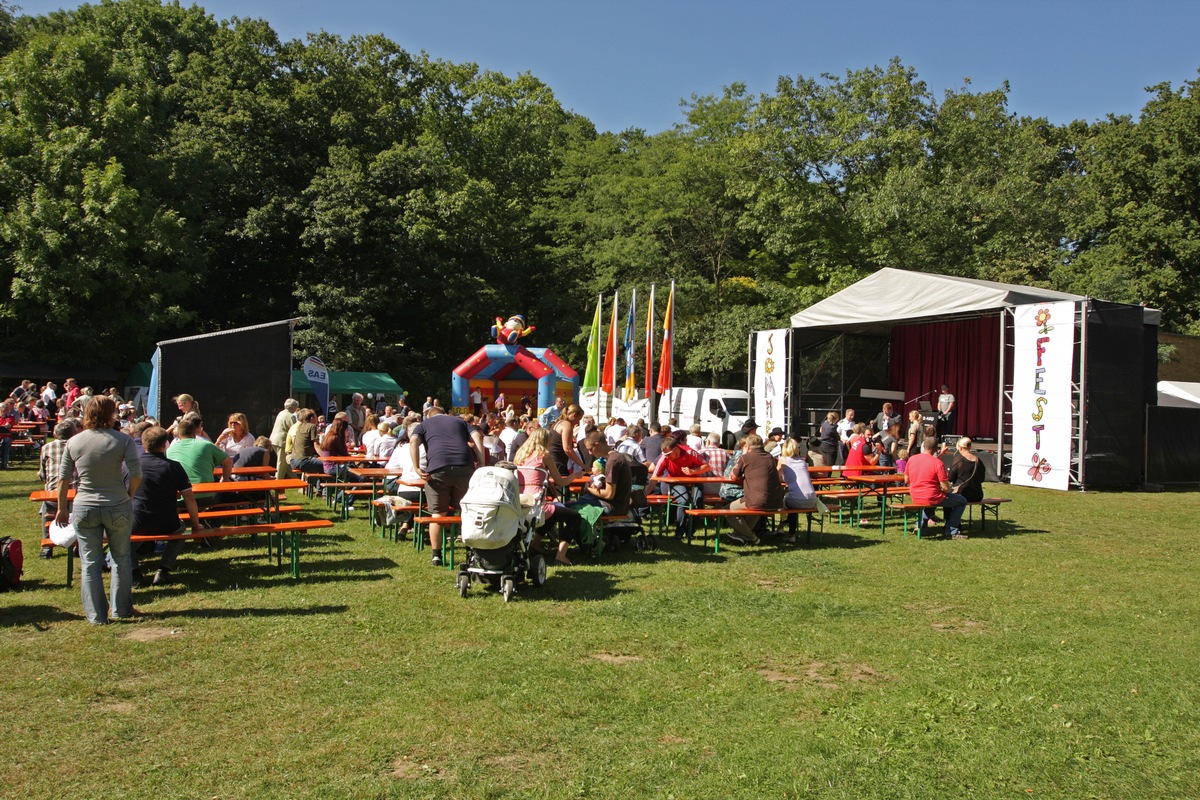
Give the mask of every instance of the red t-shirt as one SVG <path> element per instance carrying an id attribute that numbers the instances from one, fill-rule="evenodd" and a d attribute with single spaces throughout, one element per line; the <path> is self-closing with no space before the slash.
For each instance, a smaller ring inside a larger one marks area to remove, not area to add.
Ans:
<path id="1" fill-rule="evenodd" d="M 853 468 L 863 466 L 866 462 L 864 456 L 864 447 L 867 440 L 860 436 L 852 442 L 849 447 L 845 463 L 842 471 L 843 475 L 850 477 L 856 477 L 861 475 L 861 470 Z"/>
<path id="2" fill-rule="evenodd" d="M 677 445 L 676 449 L 680 451 L 673 460 L 665 455 L 661 456 L 659 461 L 656 465 L 652 477 L 684 477 L 683 468 L 689 468 L 696 470 L 710 467 L 708 463 L 691 449 L 683 445 Z"/>
<path id="3" fill-rule="evenodd" d="M 910 495 L 914 503 L 920 503 L 931 506 L 938 505 L 945 499 L 946 495 L 941 489 L 940 482 L 948 482 L 948 472 L 943 462 L 935 456 L 923 452 L 909 458 L 905 471 L 910 489 Z"/>

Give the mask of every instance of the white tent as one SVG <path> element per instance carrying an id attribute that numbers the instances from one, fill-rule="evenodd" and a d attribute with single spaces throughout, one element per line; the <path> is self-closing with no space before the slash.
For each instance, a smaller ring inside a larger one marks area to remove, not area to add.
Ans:
<path id="1" fill-rule="evenodd" d="M 1158 381 L 1158 406 L 1192 408 L 1200 408 L 1200 383 L 1192 382 Z"/>
<path id="2" fill-rule="evenodd" d="M 897 321 L 907 322 L 933 318 L 943 319 L 1044 301 L 1084 301 L 1082 296 L 1053 290 L 944 275 L 884 268 L 792 316 L 792 328 L 834 328 L 855 333 L 884 333 Z M 1161 314 L 1157 310 L 1146 309 L 1144 322 L 1157 326 Z"/>

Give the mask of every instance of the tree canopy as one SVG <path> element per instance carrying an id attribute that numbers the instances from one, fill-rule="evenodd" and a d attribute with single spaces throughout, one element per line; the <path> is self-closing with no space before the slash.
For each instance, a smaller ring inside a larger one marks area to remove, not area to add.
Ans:
<path id="1" fill-rule="evenodd" d="M 0 274 L 11 290 L 0 303 L 4 355 L 52 359 L 68 349 L 122 368 L 147 357 L 156 339 L 298 316 L 297 354 L 319 354 L 332 369 L 384 369 L 431 391 L 445 385 L 449 370 L 483 341 L 493 316 L 522 313 L 538 327 L 537 340 L 580 362 L 595 295 L 677 283 L 677 382 L 723 383 L 744 370 L 747 333 L 784 324 L 791 313 L 884 266 L 1040 285 L 1163 308 L 1166 328 L 1200 334 L 1200 101 L 1197 81 L 1153 87 L 1142 116 L 1060 126 L 1010 113 L 1007 84 L 979 92 L 967 83 L 938 97 L 900 61 L 834 75 L 780 77 L 774 92 L 754 97 L 738 84 L 684 101 L 681 121 L 667 132 L 598 132 L 589 120 L 563 110 L 550 87 L 531 74 L 509 76 L 406 52 L 385 37 L 320 34 L 285 42 L 261 19 L 215 20 L 202 9 L 146 0 L 114 0 L 36 18 L 0 5 Z"/>

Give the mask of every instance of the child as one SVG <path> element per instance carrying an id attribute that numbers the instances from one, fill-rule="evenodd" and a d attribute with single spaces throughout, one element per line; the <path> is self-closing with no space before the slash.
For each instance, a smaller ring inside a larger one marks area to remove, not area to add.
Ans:
<path id="1" fill-rule="evenodd" d="M 904 474 L 907 463 L 908 451 L 907 447 L 902 447 L 897 450 L 895 466 L 897 474 Z"/>
<path id="2" fill-rule="evenodd" d="M 591 482 L 594 487 L 598 489 L 604 489 L 606 482 L 605 472 L 606 472 L 607 459 L 603 458 L 598 458 L 593 461 Z"/>

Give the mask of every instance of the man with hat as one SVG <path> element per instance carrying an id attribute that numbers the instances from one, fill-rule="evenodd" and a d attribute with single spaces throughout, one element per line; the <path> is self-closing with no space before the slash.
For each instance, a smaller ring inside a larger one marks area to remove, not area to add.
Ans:
<path id="1" fill-rule="evenodd" d="M 742 450 L 742 440 L 748 435 L 752 433 L 756 433 L 758 429 L 758 425 L 754 419 L 750 416 L 742 425 L 736 438 L 735 450 Z"/>

